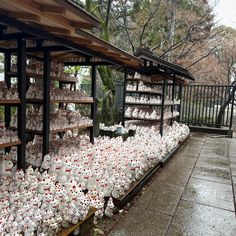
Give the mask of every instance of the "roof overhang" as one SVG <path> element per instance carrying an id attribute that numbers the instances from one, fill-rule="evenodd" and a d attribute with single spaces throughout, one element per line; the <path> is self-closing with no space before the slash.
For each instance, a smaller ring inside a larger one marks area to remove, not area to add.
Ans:
<path id="1" fill-rule="evenodd" d="M 119 49 L 89 33 L 81 29 L 89 29 L 98 25 L 98 21 L 92 16 L 76 5 L 68 0 L 10 0 L 0 0 L 0 24 L 2 24 L 2 34 L 0 34 L 0 45 L 1 51 L 9 49 L 14 49 L 10 40 L 14 41 L 20 37 L 29 40 L 47 40 L 54 43 L 53 46 L 57 47 L 64 46 L 66 50 L 58 50 L 58 52 L 53 51 L 51 46 L 53 58 L 65 60 L 69 63 L 71 57 L 74 62 L 84 62 L 88 63 L 90 60 L 104 62 L 104 64 L 119 65 L 126 67 L 138 67 L 142 64 L 141 60 Z M 29 48 L 32 55 L 40 56 L 40 52 L 36 52 L 41 49 L 38 46 L 34 48 Z M 16 29 L 16 31 L 11 32 L 7 29 L 3 28 L 10 25 L 10 29 Z"/>
<path id="2" fill-rule="evenodd" d="M 135 54 L 137 57 L 145 61 L 149 62 L 149 65 L 144 67 L 140 72 L 148 75 L 157 74 L 161 72 L 166 72 L 166 73 L 180 76 L 190 80 L 195 80 L 192 74 L 186 69 L 180 66 L 173 63 L 171 63 L 157 57 L 153 54 L 150 52 L 145 51 L 147 50 L 138 50 Z"/>

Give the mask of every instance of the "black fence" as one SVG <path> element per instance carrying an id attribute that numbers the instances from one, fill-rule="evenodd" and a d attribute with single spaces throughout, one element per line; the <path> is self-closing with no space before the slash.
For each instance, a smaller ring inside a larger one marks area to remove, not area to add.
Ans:
<path id="1" fill-rule="evenodd" d="M 234 99 L 233 86 L 222 86 L 200 85 L 190 85 L 183 87 L 182 93 L 181 106 L 180 118 L 180 122 L 185 123 L 189 125 L 195 126 L 216 127 L 227 127 L 231 128 L 232 126 Z"/>

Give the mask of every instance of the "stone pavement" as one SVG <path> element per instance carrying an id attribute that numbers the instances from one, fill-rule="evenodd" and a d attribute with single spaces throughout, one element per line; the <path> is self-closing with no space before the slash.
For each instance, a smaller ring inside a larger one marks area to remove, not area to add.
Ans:
<path id="1" fill-rule="evenodd" d="M 180 149 L 176 156 L 165 166 L 161 172 L 156 174 L 150 184 L 139 199 L 134 204 L 123 217 L 120 217 L 109 230 L 109 236 L 157 236 L 161 235 L 170 236 L 192 235 L 197 236 L 201 235 L 208 236 L 236 236 L 236 230 L 235 206 L 236 184 L 236 139 L 219 138 L 219 136 L 213 136 L 209 137 L 205 134 L 194 133 L 191 137 L 186 145 Z"/>

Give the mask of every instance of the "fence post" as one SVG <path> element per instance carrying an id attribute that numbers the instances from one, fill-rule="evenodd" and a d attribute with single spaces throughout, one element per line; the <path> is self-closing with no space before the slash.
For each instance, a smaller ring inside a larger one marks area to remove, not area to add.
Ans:
<path id="1" fill-rule="evenodd" d="M 234 91 L 233 95 L 231 108 L 231 112 L 230 123 L 230 129 L 232 129 L 233 117 L 234 103 L 235 96 L 235 92 Z"/>

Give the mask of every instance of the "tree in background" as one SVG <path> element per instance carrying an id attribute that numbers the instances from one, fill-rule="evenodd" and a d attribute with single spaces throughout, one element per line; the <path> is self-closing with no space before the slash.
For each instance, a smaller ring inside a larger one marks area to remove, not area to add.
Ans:
<path id="1" fill-rule="evenodd" d="M 165 1 L 161 0 L 115 0 L 111 1 L 91 0 L 86 2 L 95 9 L 94 13 L 101 19 L 108 19 L 108 14 L 110 15 L 109 22 L 105 31 L 103 25 L 100 30 L 94 33 L 100 34 L 105 32 L 111 43 L 127 51 L 134 52 L 140 47 L 147 46 L 159 57 L 168 61 L 179 64 L 188 69 L 194 74 L 197 83 L 217 85 L 230 84 L 233 76 L 229 76 L 229 71 L 231 71 L 235 64 L 235 55 L 234 50 L 236 35 L 235 30 L 225 27 L 216 27 L 214 20 L 214 14 L 207 0 L 169 0 Z"/>

